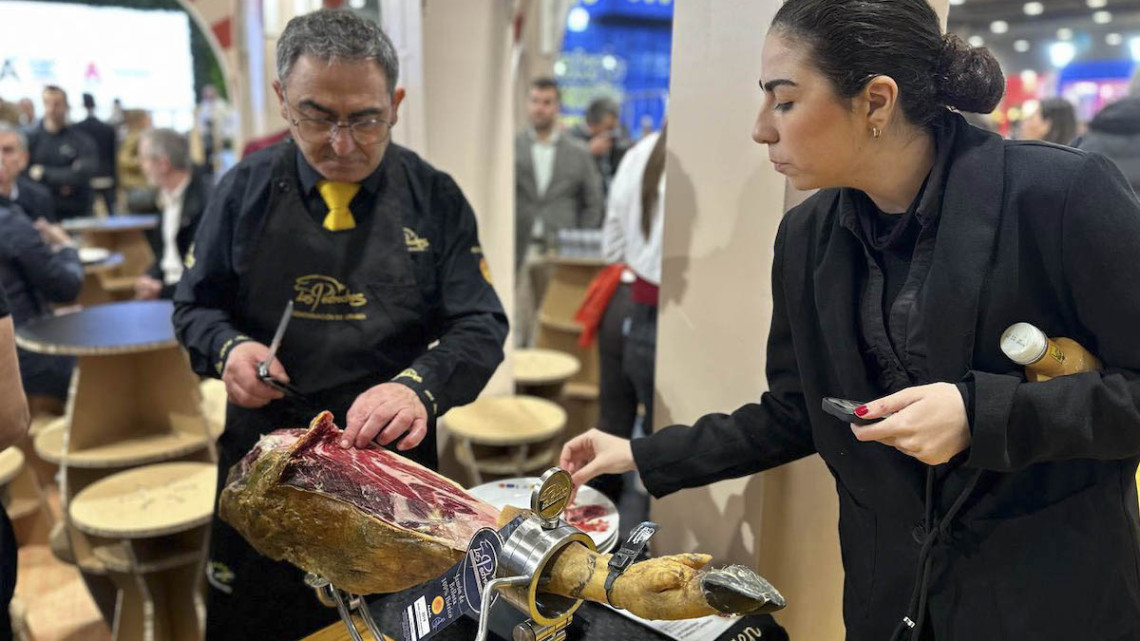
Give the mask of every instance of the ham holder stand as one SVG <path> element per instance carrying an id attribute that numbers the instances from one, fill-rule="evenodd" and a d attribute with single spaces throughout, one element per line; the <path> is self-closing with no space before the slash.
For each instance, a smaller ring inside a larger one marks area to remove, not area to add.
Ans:
<path id="1" fill-rule="evenodd" d="M 569 501 L 573 488 L 571 475 L 557 467 L 548 470 L 539 480 L 531 495 L 530 515 L 518 518 L 495 536 L 503 536 L 492 579 L 482 582 L 478 611 L 478 634 L 475 641 L 487 641 L 492 605 L 500 595 L 526 619 L 514 626 L 512 633 L 513 641 L 563 641 L 575 612 L 583 601 L 546 593 L 538 594 L 538 587 L 547 565 L 558 552 L 571 543 L 577 542 L 595 551 L 595 544 L 589 535 L 559 518 Z M 324 579 L 311 573 L 306 576 L 306 584 L 315 589 L 321 602 L 328 607 L 336 607 L 353 641 L 365 641 L 352 615 L 357 614 L 376 641 L 385 641 L 363 597 L 341 591 Z"/>

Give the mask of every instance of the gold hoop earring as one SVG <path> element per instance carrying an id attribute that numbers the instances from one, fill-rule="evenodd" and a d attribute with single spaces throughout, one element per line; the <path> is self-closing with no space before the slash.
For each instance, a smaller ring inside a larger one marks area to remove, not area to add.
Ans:
<path id="1" fill-rule="evenodd" d="M 872 134 L 873 138 L 877 139 L 881 137 L 882 131 L 878 128 L 873 126 L 872 130 Z"/>

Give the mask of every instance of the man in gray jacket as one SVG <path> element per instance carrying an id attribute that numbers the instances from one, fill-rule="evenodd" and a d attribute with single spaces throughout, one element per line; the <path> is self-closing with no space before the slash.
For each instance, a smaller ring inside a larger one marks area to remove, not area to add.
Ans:
<path id="1" fill-rule="evenodd" d="M 587 147 L 559 129 L 560 95 L 556 82 L 549 78 L 541 78 L 532 82 L 527 101 L 529 127 L 517 135 L 515 143 L 516 197 L 516 288 L 518 296 L 516 304 L 516 343 L 528 345 L 533 316 L 545 293 L 547 274 L 537 257 L 554 249 L 559 231 L 563 229 L 600 228 L 604 217 L 602 178 Z"/>
<path id="2" fill-rule="evenodd" d="M 1113 160 L 1129 181 L 1134 192 L 1140 195 L 1140 69 L 1131 80 L 1129 96 L 1103 108 L 1089 124 L 1087 133 L 1077 139 L 1072 145 L 1080 149 L 1099 153 Z"/>

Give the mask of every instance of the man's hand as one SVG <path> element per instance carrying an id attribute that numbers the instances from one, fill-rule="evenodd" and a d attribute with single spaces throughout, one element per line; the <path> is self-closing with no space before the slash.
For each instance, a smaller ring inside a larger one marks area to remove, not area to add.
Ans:
<path id="1" fill-rule="evenodd" d="M 599 157 L 609 153 L 613 146 L 613 134 L 607 131 L 594 136 L 589 140 L 589 150 L 592 156 Z"/>
<path id="2" fill-rule="evenodd" d="M 971 438 L 964 401 L 957 387 L 948 383 L 937 383 L 929 385 L 914 387 L 866 404 L 855 411 L 864 419 L 874 419 L 891 414 L 886 418 L 872 425 L 860 426 L 852 424 L 851 429 L 858 440 L 881 442 L 929 465 L 943 464 L 970 446 Z"/>
<path id="3" fill-rule="evenodd" d="M 147 275 L 142 275 L 136 279 L 134 287 L 136 300 L 154 300 L 158 298 L 162 290 L 163 283 Z"/>
<path id="4" fill-rule="evenodd" d="M 33 224 L 34 228 L 38 231 L 43 241 L 57 251 L 60 247 L 74 245 L 70 236 L 60 225 L 50 223 L 42 217 L 35 220 Z"/>
<path id="5" fill-rule="evenodd" d="M 406 434 L 397 446 L 398 450 L 405 451 L 415 447 L 421 443 L 427 433 L 428 419 L 427 411 L 414 390 L 402 384 L 389 382 L 374 386 L 357 397 L 347 414 L 347 424 L 339 445 L 345 448 L 353 447 L 366 448 L 374 440 L 381 445 L 387 445 Z"/>
<path id="6" fill-rule="evenodd" d="M 283 397 L 283 393 L 261 381 L 257 374 L 257 366 L 269 353 L 268 346 L 252 341 L 246 341 L 232 348 L 227 358 L 222 377 L 225 384 L 228 400 L 239 407 L 254 409 L 262 407 L 273 401 Z M 270 375 L 283 382 L 289 382 L 289 378 L 280 362 L 276 358 L 269 366 Z"/>

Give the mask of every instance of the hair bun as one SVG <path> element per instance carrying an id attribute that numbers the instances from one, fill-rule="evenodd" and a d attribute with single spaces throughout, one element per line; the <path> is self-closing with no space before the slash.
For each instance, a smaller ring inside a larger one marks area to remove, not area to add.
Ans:
<path id="1" fill-rule="evenodd" d="M 973 47 L 954 34 L 945 34 L 942 39 L 942 45 L 935 76 L 936 99 L 943 104 L 962 111 L 982 113 L 991 113 L 1004 95 L 1005 79 L 999 63 L 986 47 Z"/>

